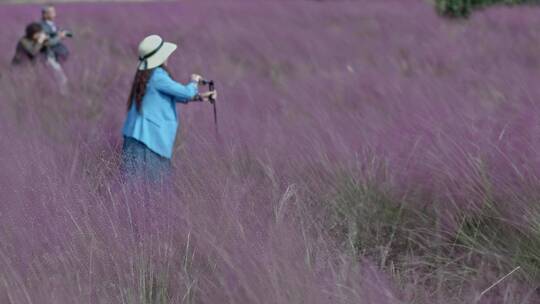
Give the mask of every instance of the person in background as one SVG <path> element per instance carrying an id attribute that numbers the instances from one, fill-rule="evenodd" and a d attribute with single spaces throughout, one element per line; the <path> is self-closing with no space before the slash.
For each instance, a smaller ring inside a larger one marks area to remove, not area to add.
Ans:
<path id="1" fill-rule="evenodd" d="M 58 82 L 60 91 L 63 95 L 67 93 L 67 86 L 68 80 L 60 63 L 56 60 L 55 55 L 49 45 L 49 38 L 43 29 L 42 25 L 39 23 L 31 23 L 26 27 L 24 36 L 17 43 L 15 54 L 11 62 L 13 66 L 18 66 L 22 65 L 33 64 L 39 61 L 52 68 L 53 73 Z"/>
<path id="2" fill-rule="evenodd" d="M 12 65 L 18 65 L 27 63 L 31 63 L 35 62 L 37 58 L 41 57 L 42 59 L 46 59 L 48 55 L 49 50 L 46 44 L 48 37 L 43 30 L 42 26 L 38 23 L 31 23 L 26 27 L 25 31 L 25 35 L 17 43 L 15 55 L 12 61 Z"/>
<path id="3" fill-rule="evenodd" d="M 48 37 L 48 46 L 52 51 L 57 62 L 63 62 L 67 60 L 69 56 L 69 50 L 62 42 L 65 38 L 71 35 L 70 32 L 58 29 L 55 23 L 56 15 L 56 8 L 52 5 L 48 5 L 42 8 L 42 16 L 41 25 L 44 31 Z"/>
<path id="4" fill-rule="evenodd" d="M 165 42 L 159 35 L 152 35 L 145 38 L 138 47 L 139 63 L 128 101 L 128 111 L 123 130 L 124 140 L 122 154 L 122 172 L 128 177 L 143 177 L 152 181 L 158 181 L 170 170 L 174 144 L 179 123 L 176 103 L 187 103 L 191 101 L 203 101 L 217 98 L 217 91 L 198 94 L 198 85 L 203 80 L 201 76 L 193 74 L 188 85 L 181 84 L 173 80 L 167 68 L 167 59 L 178 48 L 174 43 Z"/>

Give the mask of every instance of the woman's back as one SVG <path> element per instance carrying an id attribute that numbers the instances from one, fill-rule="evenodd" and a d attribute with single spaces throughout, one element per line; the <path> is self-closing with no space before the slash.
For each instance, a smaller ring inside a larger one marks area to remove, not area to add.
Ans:
<path id="1" fill-rule="evenodd" d="M 144 95 L 138 108 L 136 100 L 132 100 L 123 130 L 124 136 L 134 138 L 144 143 L 149 149 L 163 157 L 170 158 L 172 157 L 173 148 L 179 123 L 176 107 L 176 102 L 186 103 L 190 100 L 198 93 L 197 86 L 194 82 L 185 86 L 174 81 L 165 69 L 159 67 L 154 69 L 146 85 Z"/>
<path id="2" fill-rule="evenodd" d="M 146 92 L 143 98 L 140 114 L 143 116 L 156 120 L 163 121 L 177 121 L 177 113 L 174 96 L 168 94 L 162 89 L 165 82 L 173 82 L 169 74 L 161 67 L 154 70 L 149 80 L 146 88 Z"/>

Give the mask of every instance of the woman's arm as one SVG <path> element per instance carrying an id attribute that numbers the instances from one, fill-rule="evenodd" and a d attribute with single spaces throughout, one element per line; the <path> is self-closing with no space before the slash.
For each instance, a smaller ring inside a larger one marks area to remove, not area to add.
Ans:
<path id="1" fill-rule="evenodd" d="M 159 74 L 158 79 L 156 79 L 156 89 L 161 92 L 168 95 L 173 96 L 176 102 L 186 103 L 193 99 L 198 93 L 198 86 L 196 82 L 192 82 L 187 85 L 183 85 L 171 79 L 170 76 L 165 73 L 161 73 L 163 74 Z"/>

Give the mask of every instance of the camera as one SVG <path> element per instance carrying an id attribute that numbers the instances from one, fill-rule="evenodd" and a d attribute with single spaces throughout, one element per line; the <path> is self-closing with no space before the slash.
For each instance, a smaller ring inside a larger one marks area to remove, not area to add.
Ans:
<path id="1" fill-rule="evenodd" d="M 69 38 L 73 38 L 74 36 L 73 32 L 69 31 L 65 31 L 65 36 Z"/>
<path id="2" fill-rule="evenodd" d="M 201 80 L 201 85 L 205 85 L 206 87 L 206 85 L 210 86 L 214 86 L 214 81 L 212 80 Z"/>
<path id="3" fill-rule="evenodd" d="M 210 91 L 214 91 L 215 87 L 214 81 L 212 80 L 201 80 L 200 84 L 206 86 L 208 86 L 208 90 Z M 215 101 L 213 97 L 210 97 L 209 99 L 211 103 L 215 103 L 213 102 Z"/>

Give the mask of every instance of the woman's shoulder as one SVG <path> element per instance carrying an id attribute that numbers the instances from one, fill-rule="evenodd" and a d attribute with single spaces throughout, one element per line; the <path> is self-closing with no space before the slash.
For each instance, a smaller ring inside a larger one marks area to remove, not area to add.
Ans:
<path id="1" fill-rule="evenodd" d="M 163 68 L 159 67 L 153 70 L 152 75 L 151 79 L 153 80 L 157 80 L 169 77 L 168 74 Z"/>
<path id="2" fill-rule="evenodd" d="M 160 67 L 159 67 L 154 70 L 151 78 L 151 82 L 159 82 L 168 81 L 172 80 L 172 79 L 169 74 L 166 70 Z"/>
<path id="3" fill-rule="evenodd" d="M 168 76 L 168 74 L 165 69 L 161 67 L 157 67 L 154 71 L 154 74 L 157 75 L 164 75 Z"/>

